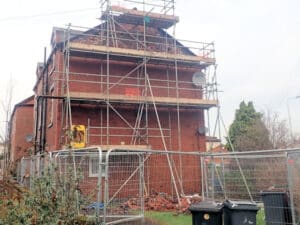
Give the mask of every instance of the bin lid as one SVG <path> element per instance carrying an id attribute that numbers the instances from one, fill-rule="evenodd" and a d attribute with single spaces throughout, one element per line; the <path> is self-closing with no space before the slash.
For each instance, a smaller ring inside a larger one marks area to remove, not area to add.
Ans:
<path id="1" fill-rule="evenodd" d="M 190 211 L 193 212 L 220 212 L 223 208 L 223 203 L 221 203 L 213 201 L 202 201 L 202 202 L 195 204 L 191 205 L 189 208 Z"/>
<path id="2" fill-rule="evenodd" d="M 278 191 L 261 191 L 261 195 L 263 196 L 264 195 L 286 195 L 287 193 L 288 192 Z"/>
<path id="3" fill-rule="evenodd" d="M 232 210 L 243 210 L 258 211 L 259 209 L 259 208 L 255 202 L 247 201 L 237 201 L 227 200 L 224 202 L 224 206 Z"/>

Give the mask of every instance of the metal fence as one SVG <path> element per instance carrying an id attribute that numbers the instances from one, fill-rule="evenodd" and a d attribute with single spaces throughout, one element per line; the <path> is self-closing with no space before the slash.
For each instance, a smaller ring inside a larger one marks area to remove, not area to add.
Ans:
<path id="1" fill-rule="evenodd" d="M 179 210 L 181 203 L 181 196 L 191 195 L 197 193 L 202 193 L 203 200 L 210 199 L 221 201 L 226 199 L 239 200 L 248 200 L 257 202 L 263 207 L 262 200 L 271 207 L 271 211 L 279 215 L 278 211 L 272 209 L 278 207 L 273 205 L 272 201 L 278 201 L 273 193 L 284 193 L 282 200 L 286 202 L 285 206 L 278 210 L 283 212 L 282 217 L 287 217 L 286 213 L 291 210 L 291 220 L 287 224 L 299 224 L 300 218 L 300 151 L 288 150 L 261 151 L 218 154 L 205 154 L 186 152 L 167 152 L 163 151 L 115 149 L 104 151 L 100 148 L 92 148 L 73 151 L 59 151 L 46 156 L 42 155 L 22 159 L 19 169 L 18 181 L 32 188 L 34 179 L 42 175 L 44 170 L 50 166 L 54 169 L 52 174 L 54 183 L 59 188 L 65 188 L 63 182 L 71 176 L 76 182 L 76 195 L 78 213 L 83 213 L 90 216 L 103 224 L 116 224 L 143 218 L 145 209 L 155 209 L 155 202 L 151 203 L 156 196 L 161 196 L 177 203 Z M 281 224 L 273 219 L 266 216 L 266 220 L 271 224 Z M 263 199 L 265 193 L 271 193 L 268 198 Z M 167 203 L 163 209 L 168 209 Z M 61 186 L 56 184 L 61 182 Z M 270 209 L 265 207 L 265 211 Z"/>
<path id="2" fill-rule="evenodd" d="M 299 205 L 300 197 L 299 193 L 300 187 L 300 172 L 299 161 L 300 153 L 295 150 L 274 150 L 272 151 L 263 151 L 241 152 L 221 154 L 208 154 L 202 157 L 202 174 L 203 178 L 202 189 L 202 194 L 204 198 L 219 201 L 223 201 L 227 199 L 236 200 L 246 200 L 258 203 L 264 211 L 265 221 L 269 224 L 299 224 L 299 215 L 300 210 Z"/>
<path id="3" fill-rule="evenodd" d="M 34 184 L 34 179 L 43 175 L 43 172 L 45 168 L 49 163 L 49 155 L 45 154 L 40 154 L 42 155 L 37 155 L 29 157 L 23 157 L 19 163 L 17 165 L 17 169 L 16 178 L 18 182 L 27 187 L 31 189 L 33 184 Z"/>
<path id="4" fill-rule="evenodd" d="M 0 159 L 0 180 L 2 180 L 4 171 L 4 160 L 2 159 Z"/>
<path id="5" fill-rule="evenodd" d="M 289 191 L 291 204 L 293 225 L 294 224 L 300 224 L 300 151 L 297 151 L 293 152 L 289 152 L 287 155 L 288 173 Z"/>
<path id="6" fill-rule="evenodd" d="M 144 217 L 145 204 L 148 204 L 148 208 L 156 207 L 156 197 L 158 196 L 177 204 L 179 210 L 181 203 L 180 199 L 182 195 L 197 193 L 201 191 L 200 155 L 197 153 L 188 153 L 142 150 L 111 149 L 103 152 L 101 148 L 89 148 L 69 152 L 71 151 L 62 151 L 54 152 L 46 156 L 42 155 L 23 158 L 19 166 L 18 181 L 23 184 L 31 188 L 35 184 L 34 180 L 38 177 L 43 176 L 52 176 L 51 180 L 56 189 L 61 189 L 68 191 L 66 186 L 70 186 L 71 181 L 76 186 L 76 190 L 68 190 L 75 195 L 78 212 L 92 217 L 98 222 L 105 224 L 114 224 L 136 220 Z M 170 207 L 165 203 L 159 202 L 157 207 Z M 45 174 L 49 168 L 53 172 Z"/>

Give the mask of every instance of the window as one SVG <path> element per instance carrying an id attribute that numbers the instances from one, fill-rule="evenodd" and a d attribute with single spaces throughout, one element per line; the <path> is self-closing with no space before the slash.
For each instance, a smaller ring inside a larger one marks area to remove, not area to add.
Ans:
<path id="1" fill-rule="evenodd" d="M 99 157 L 95 156 L 91 156 L 89 159 L 89 177 L 98 177 L 99 167 Z M 100 176 L 104 177 L 105 175 L 105 167 L 106 166 L 102 165 L 101 170 L 102 175 Z M 106 162 L 105 161 L 105 157 L 102 158 L 102 163 Z"/>

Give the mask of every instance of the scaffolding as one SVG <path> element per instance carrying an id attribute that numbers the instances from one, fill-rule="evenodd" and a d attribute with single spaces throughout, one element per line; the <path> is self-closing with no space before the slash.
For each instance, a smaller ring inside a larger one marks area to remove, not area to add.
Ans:
<path id="1" fill-rule="evenodd" d="M 141 1 L 127 0 L 119 1 L 101 0 L 100 4 L 101 8 L 101 24 L 93 28 L 79 27 L 68 25 L 66 29 L 61 29 L 62 57 L 62 65 L 54 65 L 52 69 L 47 66 L 47 74 L 58 74 L 50 80 L 43 81 L 45 87 L 38 99 L 40 110 L 36 116 L 41 122 L 37 122 L 36 133 L 40 133 L 40 140 L 36 140 L 40 145 L 40 149 L 45 149 L 45 145 L 47 109 L 51 111 L 53 100 L 61 103 L 60 145 L 68 145 L 71 139 L 70 132 L 74 124 L 74 107 L 90 107 L 97 110 L 99 123 L 95 124 L 89 117 L 86 122 L 86 142 L 88 146 L 96 145 L 100 146 L 125 145 L 134 149 L 144 148 L 148 150 L 155 141 L 160 142 L 164 151 L 173 150 L 181 152 L 182 148 L 181 112 L 185 110 L 195 111 L 199 110 L 206 111 L 207 115 L 206 121 L 209 135 L 216 132 L 216 124 L 210 132 L 211 124 L 209 114 L 210 109 L 214 107 L 218 109 L 218 97 L 214 43 L 208 43 L 176 39 L 176 23 L 180 20 L 175 14 L 175 0 L 155 0 Z M 177 198 L 185 192 L 182 183 L 182 157 L 175 158 L 165 154 Z M 199 76 L 205 75 L 204 81 L 199 85 L 193 80 L 187 80 L 183 74 L 190 73 L 197 71 Z M 56 83 L 59 88 L 55 95 L 51 93 L 51 82 Z M 86 71 L 73 62 L 83 63 L 91 67 Z M 136 117 L 128 119 L 127 112 L 134 110 Z M 123 125 L 114 123 L 112 119 L 117 117 Z M 130 141 L 116 143 L 121 137 Z M 175 121 L 171 118 L 171 114 L 176 116 Z M 162 119 L 161 113 L 167 116 Z"/>
<path id="2" fill-rule="evenodd" d="M 61 95 L 65 97 L 67 103 L 64 109 L 66 114 L 65 127 L 72 127 L 72 120 L 70 103 L 75 101 L 86 102 L 100 102 L 106 104 L 108 117 L 111 108 L 133 131 L 134 136 L 141 137 L 141 122 L 142 114 L 146 114 L 151 104 L 154 109 L 158 106 L 176 106 L 178 111 L 180 107 L 191 106 L 207 109 L 217 105 L 217 86 L 215 74 L 210 75 L 210 70 L 215 69 L 214 47 L 213 43 L 192 42 L 177 40 L 164 31 L 164 37 L 153 36 L 146 31 L 147 27 L 151 28 L 156 26 L 160 28 L 168 29 L 172 26 L 175 31 L 175 25 L 178 21 L 178 17 L 174 16 L 174 1 L 123 1 L 127 7 L 131 4 L 141 5 L 142 10 L 125 8 L 119 5 L 121 1 L 116 1 L 118 5 L 112 5 L 113 1 L 101 0 L 102 14 L 101 18 L 104 22 L 99 26 L 82 32 L 75 40 L 71 38 L 79 34 L 77 30 L 74 34 L 74 29 L 82 29 L 82 27 L 69 26 L 65 31 L 65 37 L 63 83 Z M 198 89 L 189 86 L 193 81 L 180 81 L 178 75 L 178 65 L 187 67 L 195 67 L 206 71 L 208 81 L 205 86 Z M 100 73 L 70 72 L 70 57 L 85 57 L 101 60 Z M 135 126 L 131 126 L 122 115 L 117 113 L 114 103 L 134 104 L 140 107 Z M 100 90 L 97 92 L 71 91 L 70 86 L 76 83 L 98 85 Z M 119 64 L 123 62 L 133 65 L 132 69 L 125 74 L 112 74 L 110 70 L 113 64 Z M 149 77 L 149 68 L 154 66 L 166 68 L 166 79 L 161 78 L 157 79 Z M 140 25 L 144 29 L 133 34 L 131 26 L 125 28 L 124 23 L 135 27 Z M 183 97 L 183 92 L 193 92 L 196 98 Z M 165 96 L 158 96 L 153 94 L 153 88 L 158 92 L 168 92 Z M 120 94 L 112 89 L 125 88 L 125 93 Z M 175 75 L 175 80 L 168 78 L 171 69 Z M 107 129 L 112 127 L 107 119 L 107 124 L 101 128 Z M 106 145 L 109 144 L 109 133 L 108 129 Z M 150 132 L 146 130 L 146 136 Z M 132 143 L 136 143 L 135 137 Z"/>

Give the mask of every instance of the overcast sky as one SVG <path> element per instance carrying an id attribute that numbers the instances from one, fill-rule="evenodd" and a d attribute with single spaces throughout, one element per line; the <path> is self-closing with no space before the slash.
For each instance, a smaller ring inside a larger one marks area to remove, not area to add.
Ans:
<path id="1" fill-rule="evenodd" d="M 299 85 L 300 81 L 300 0 L 177 0 L 176 9 L 176 14 L 180 17 L 180 21 L 176 28 L 177 38 L 200 41 L 215 42 L 218 67 L 218 79 L 220 86 L 220 93 L 222 113 L 227 126 L 232 122 L 236 108 L 242 100 L 253 101 L 258 112 L 269 109 L 279 113 L 283 119 L 287 119 L 287 99 L 300 95 Z M 88 0 L 84 1 L 74 0 L 53 0 L 49 1 L 27 0 L 9 0 L 1 3 L 0 12 L 0 24 L 1 28 L 0 43 L 0 57 L 1 73 L 0 86 L 1 102 L 4 98 L 7 84 L 11 78 L 14 84 L 14 103 L 18 102 L 33 94 L 32 89 L 35 82 L 35 71 L 37 62 L 43 61 L 43 50 L 45 46 L 49 46 L 51 32 L 53 26 L 64 26 L 69 23 L 81 26 L 92 27 L 100 23 L 97 19 L 100 13 L 98 0 Z M 300 99 L 289 99 L 294 132 L 300 132 Z M 1 115 L 0 120 L 2 128 L 5 123 L 5 118 Z"/>

